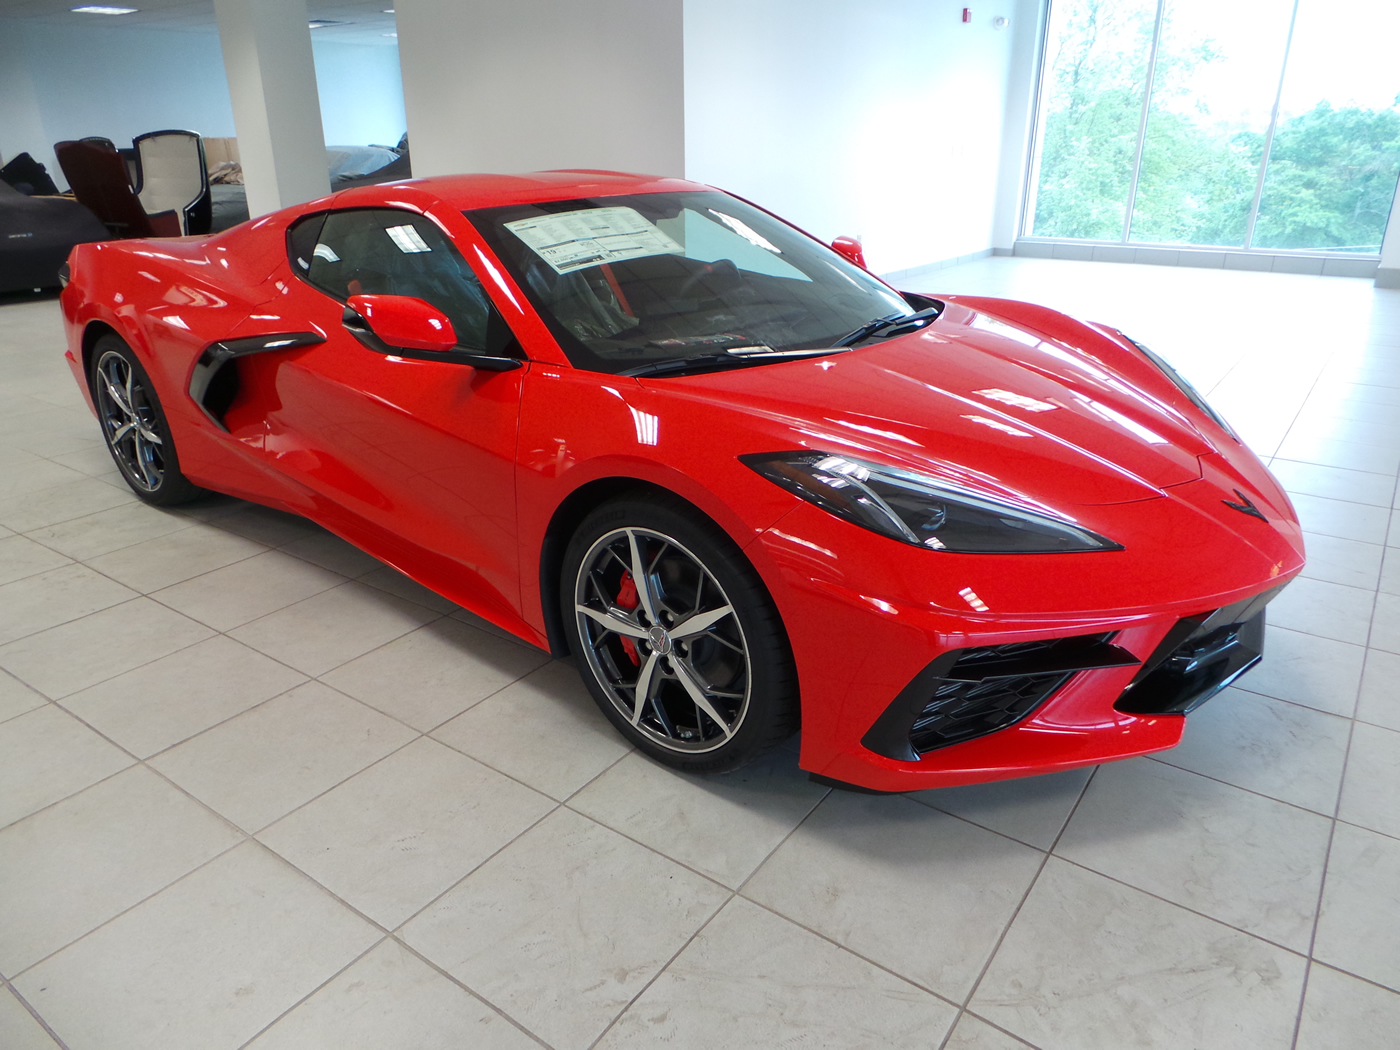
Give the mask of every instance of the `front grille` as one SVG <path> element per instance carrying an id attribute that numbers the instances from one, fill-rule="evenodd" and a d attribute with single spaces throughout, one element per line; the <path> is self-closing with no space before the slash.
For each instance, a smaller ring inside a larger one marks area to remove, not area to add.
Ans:
<path id="1" fill-rule="evenodd" d="M 1256 606 L 1244 622 L 1227 622 L 1241 615 L 1239 609 L 1222 610 L 1205 618 L 1190 618 L 1180 621 L 1115 704 L 1116 710 L 1134 714 L 1186 714 L 1198 707 L 1261 661 L 1264 644 L 1265 610 Z"/>
<path id="2" fill-rule="evenodd" d="M 1084 670 L 1137 665 L 1138 659 L 1110 642 L 1112 634 L 1097 634 L 953 650 L 935 659 L 911 681 L 862 738 L 863 746 L 879 754 L 905 761 L 916 761 L 925 753 L 999 731 L 1026 718 L 1077 673 Z"/>

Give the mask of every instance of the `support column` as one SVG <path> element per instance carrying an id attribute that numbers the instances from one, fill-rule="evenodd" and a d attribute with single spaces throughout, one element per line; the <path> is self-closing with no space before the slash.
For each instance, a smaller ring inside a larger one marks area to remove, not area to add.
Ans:
<path id="1" fill-rule="evenodd" d="M 250 214 L 252 218 L 329 193 L 327 161 L 305 0 L 214 0 Z"/>
<path id="2" fill-rule="evenodd" d="M 1400 188 L 1398 188 L 1396 198 L 1391 210 L 1382 246 L 1380 263 L 1375 278 L 1375 286 L 1379 288 L 1400 289 Z"/>
<path id="3" fill-rule="evenodd" d="M 398 0 L 394 3 L 413 171 L 416 176 L 477 172 L 515 173 L 548 168 L 603 168 L 682 177 L 685 165 L 682 0 Z"/>

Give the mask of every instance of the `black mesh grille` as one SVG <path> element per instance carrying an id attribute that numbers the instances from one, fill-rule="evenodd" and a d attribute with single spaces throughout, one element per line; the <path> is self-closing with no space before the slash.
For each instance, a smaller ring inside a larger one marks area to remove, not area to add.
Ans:
<path id="1" fill-rule="evenodd" d="M 912 747 L 920 754 L 1002 729 L 1022 719 L 1068 680 L 1071 674 L 1044 674 L 976 681 L 941 680 L 928 704 L 916 719 L 910 733 Z"/>

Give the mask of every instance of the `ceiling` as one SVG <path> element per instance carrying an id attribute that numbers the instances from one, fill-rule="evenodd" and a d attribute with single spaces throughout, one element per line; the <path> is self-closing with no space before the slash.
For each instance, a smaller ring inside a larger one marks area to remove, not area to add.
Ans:
<path id="1" fill-rule="evenodd" d="M 137 28 L 214 34 L 217 30 L 212 0 L 94 0 L 116 6 L 138 7 L 135 14 L 109 16 L 73 13 L 70 9 L 90 0 L 0 0 L 0 19 L 22 19 L 52 24 L 77 25 L 99 25 L 105 28 Z M 316 38 L 371 45 L 394 45 L 396 27 L 394 15 L 383 12 L 392 6 L 392 0 L 306 0 L 309 18 L 346 23 L 312 30 Z"/>

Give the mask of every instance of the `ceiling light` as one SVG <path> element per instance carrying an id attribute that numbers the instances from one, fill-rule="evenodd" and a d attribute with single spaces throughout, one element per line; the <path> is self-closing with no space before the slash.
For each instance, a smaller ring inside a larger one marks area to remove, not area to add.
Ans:
<path id="1" fill-rule="evenodd" d="M 383 13 L 390 14 L 395 14 L 395 9 L 391 8 L 389 9 L 383 9 Z"/>
<path id="2" fill-rule="evenodd" d="M 348 24 L 347 22 L 323 19 L 315 19 L 309 21 L 308 25 L 310 29 L 315 29 Z"/>
<path id="3" fill-rule="evenodd" d="M 395 31 L 390 33 L 386 33 L 382 34 L 382 36 L 396 39 L 398 35 Z"/>
<path id="4" fill-rule="evenodd" d="M 138 9 L 125 7 L 94 5 L 88 5 L 69 9 L 73 12 L 106 15 L 123 15 L 137 13 Z"/>

